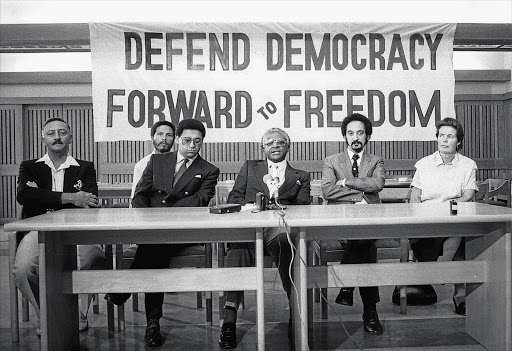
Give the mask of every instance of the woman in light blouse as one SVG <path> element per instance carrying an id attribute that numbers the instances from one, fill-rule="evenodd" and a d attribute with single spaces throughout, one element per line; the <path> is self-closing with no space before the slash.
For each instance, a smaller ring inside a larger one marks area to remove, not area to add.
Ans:
<path id="1" fill-rule="evenodd" d="M 459 153 L 462 148 L 462 142 L 464 138 L 464 131 L 462 125 L 456 120 L 452 118 L 445 118 L 436 124 L 436 135 L 438 146 L 438 151 L 421 159 L 415 164 L 416 170 L 411 186 L 411 202 L 415 203 L 428 202 L 443 202 L 453 200 L 457 202 L 464 202 L 471 201 L 475 193 L 478 189 L 476 185 L 476 175 L 477 167 L 475 162 Z M 411 246 L 418 261 L 448 261 L 464 259 L 464 244 L 461 237 L 449 237 L 447 238 L 428 238 L 411 241 Z M 453 300 L 456 314 L 465 315 L 465 284 L 455 284 Z"/>

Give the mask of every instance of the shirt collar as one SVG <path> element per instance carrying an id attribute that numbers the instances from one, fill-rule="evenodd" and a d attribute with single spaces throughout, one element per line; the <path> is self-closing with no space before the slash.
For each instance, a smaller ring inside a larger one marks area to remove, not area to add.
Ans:
<path id="1" fill-rule="evenodd" d="M 79 166 L 78 162 L 71 156 L 67 154 L 66 162 L 62 163 L 59 169 L 63 169 L 68 168 L 72 166 Z M 48 166 L 51 168 L 54 168 L 53 162 L 51 160 L 47 152 L 45 155 L 36 161 L 36 163 L 39 162 L 43 162 Z"/>
<path id="2" fill-rule="evenodd" d="M 267 158 L 268 168 L 272 165 L 278 166 L 278 169 L 285 169 L 287 162 L 286 164 L 286 160 L 281 160 L 283 161 L 277 162 L 278 163 L 272 161 L 268 159 Z"/>
<path id="3" fill-rule="evenodd" d="M 352 158 L 356 153 L 354 152 L 348 148 L 347 149 L 348 154 L 349 158 L 349 159 L 353 159 Z M 365 150 L 365 148 L 363 148 L 363 150 L 359 153 L 357 153 L 359 156 L 359 160 L 363 159 L 362 158 L 362 156 Z"/>
<path id="4" fill-rule="evenodd" d="M 177 164 L 182 162 L 185 157 L 178 151 L 177 152 Z M 192 158 L 188 158 L 189 161 L 188 162 L 189 165 L 196 159 L 198 155 L 197 155 Z"/>
<path id="5" fill-rule="evenodd" d="M 434 161 L 436 166 L 440 166 L 444 164 L 440 151 L 438 151 L 434 153 Z M 460 154 L 457 152 L 456 152 L 454 157 L 450 164 L 456 166 L 458 165 L 460 158 Z"/>

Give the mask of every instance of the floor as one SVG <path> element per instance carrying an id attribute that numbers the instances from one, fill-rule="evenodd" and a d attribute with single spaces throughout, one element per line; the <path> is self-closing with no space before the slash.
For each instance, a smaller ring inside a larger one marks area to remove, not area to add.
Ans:
<path id="1" fill-rule="evenodd" d="M 378 305 L 379 317 L 386 332 L 381 336 L 373 336 L 363 332 L 361 316 L 362 307 L 359 295 L 355 294 L 354 307 L 335 305 L 334 300 L 338 289 L 329 289 L 329 320 L 320 320 L 320 303 L 314 303 L 314 323 L 310 331 L 310 350 L 365 350 L 378 351 L 382 350 L 449 351 L 480 351 L 485 349 L 465 333 L 465 318 L 453 313 L 453 304 L 451 300 L 452 285 L 436 286 L 438 304 L 420 307 L 410 306 L 405 316 L 399 314 L 399 308 L 391 303 L 392 286 L 380 288 L 381 301 Z M 205 321 L 205 309 L 196 309 L 196 293 L 168 293 L 165 298 L 164 313 L 161 323 L 164 345 L 154 350 L 218 350 L 219 323 L 217 294 L 213 293 L 214 326 L 208 326 Z M 126 306 L 126 327 L 124 331 L 116 331 L 111 334 L 107 331 L 106 310 L 106 303 L 100 295 L 99 314 L 94 314 L 91 307 L 89 314 L 89 330 L 80 333 L 82 350 L 146 350 L 143 340 L 145 319 L 143 311 L 135 312 L 131 311 L 130 299 Z M 20 322 L 20 343 L 11 344 L 8 272 L 8 248 L 6 235 L 0 227 L 0 350 L 40 350 L 39 338 L 35 334 L 36 318 L 34 312 L 30 308 L 30 321 Z M 293 350 L 293 346 L 289 341 L 287 335 L 288 312 L 286 298 L 278 277 L 274 274 L 265 274 L 265 334 L 267 350 Z M 256 330 L 255 293 L 246 291 L 245 309 L 240 309 L 237 327 L 238 335 L 238 350 L 256 350 Z M 143 306 L 143 296 L 139 300 Z"/>

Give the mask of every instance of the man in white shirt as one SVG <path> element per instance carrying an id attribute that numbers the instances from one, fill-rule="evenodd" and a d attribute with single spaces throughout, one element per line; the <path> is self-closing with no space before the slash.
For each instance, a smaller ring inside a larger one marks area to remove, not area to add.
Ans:
<path id="1" fill-rule="evenodd" d="M 17 188 L 17 201 L 23 206 L 22 213 L 22 219 L 66 208 L 94 208 L 98 206 L 98 191 L 95 168 L 92 162 L 75 159 L 69 155 L 69 146 L 73 140 L 69 125 L 62 118 L 52 118 L 45 122 L 42 132 L 42 141 L 48 151 L 41 159 L 23 161 L 20 166 Z M 33 306 L 36 313 L 39 318 L 39 262 L 38 235 L 36 231 L 24 233 L 17 250 L 13 271 L 16 283 L 21 292 Z M 106 259 L 104 253 L 99 245 L 78 245 L 79 269 L 102 269 L 106 267 Z M 81 299 L 79 330 L 84 330 L 88 329 L 87 314 L 91 296 L 83 295 Z M 41 334 L 39 325 L 36 334 Z"/>

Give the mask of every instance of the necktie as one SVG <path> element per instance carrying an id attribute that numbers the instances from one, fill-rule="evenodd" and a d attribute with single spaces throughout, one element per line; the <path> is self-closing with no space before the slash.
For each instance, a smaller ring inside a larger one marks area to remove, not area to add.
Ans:
<path id="1" fill-rule="evenodd" d="M 354 154 L 352 158 L 353 161 L 352 166 L 352 173 L 354 177 L 358 177 L 358 166 L 357 161 L 359 157 L 359 155 L 358 154 Z"/>
<path id="2" fill-rule="evenodd" d="M 182 164 L 176 173 L 174 177 L 173 185 L 173 187 L 185 171 L 186 169 L 186 165 L 189 160 L 186 158 L 184 158 Z"/>

